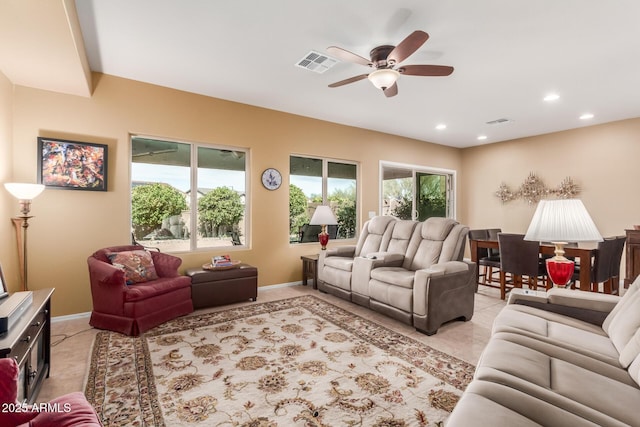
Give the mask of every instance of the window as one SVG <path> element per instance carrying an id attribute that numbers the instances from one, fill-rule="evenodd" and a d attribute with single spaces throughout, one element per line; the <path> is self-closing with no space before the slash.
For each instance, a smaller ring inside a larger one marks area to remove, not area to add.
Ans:
<path id="1" fill-rule="evenodd" d="M 246 201 L 247 175 L 246 168 L 248 152 L 243 149 L 218 148 L 184 142 L 170 141 L 133 136 L 131 154 L 132 230 L 134 239 L 146 245 L 159 247 L 164 251 L 180 251 L 247 244 Z"/>
<path id="2" fill-rule="evenodd" d="M 357 214 L 357 163 L 310 157 L 290 156 L 290 243 L 297 243 L 317 241 L 318 228 L 309 227 L 309 222 L 315 210 L 316 206 L 324 204 L 330 206 L 338 221 L 337 227 L 329 227 L 328 232 L 332 238 L 343 239 L 354 238 L 356 234 Z"/>
<path id="3" fill-rule="evenodd" d="M 418 166 L 383 163 L 381 164 L 382 190 L 381 211 L 383 215 L 391 215 L 401 219 L 412 219 L 422 221 L 430 217 L 455 217 L 454 204 L 454 198 L 452 189 L 455 175 L 454 171 L 427 168 Z"/>

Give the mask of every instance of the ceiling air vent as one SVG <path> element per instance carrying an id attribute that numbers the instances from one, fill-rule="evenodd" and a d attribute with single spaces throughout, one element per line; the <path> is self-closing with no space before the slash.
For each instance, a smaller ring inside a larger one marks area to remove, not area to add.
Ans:
<path id="1" fill-rule="evenodd" d="M 508 123 L 512 122 L 512 120 L 505 118 L 501 118 L 499 119 L 498 119 L 486 122 L 487 125 L 499 125 Z"/>
<path id="2" fill-rule="evenodd" d="M 311 51 L 302 59 L 296 64 L 297 67 L 304 68 L 321 74 L 335 65 L 339 61 L 326 55 L 315 51 Z"/>

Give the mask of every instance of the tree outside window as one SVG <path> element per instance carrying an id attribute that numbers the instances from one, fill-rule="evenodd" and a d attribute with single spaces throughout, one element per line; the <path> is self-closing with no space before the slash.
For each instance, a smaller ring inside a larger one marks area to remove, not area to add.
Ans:
<path id="1" fill-rule="evenodd" d="M 382 215 L 391 215 L 402 220 L 411 219 L 422 221 L 430 217 L 453 217 L 453 195 L 451 190 L 454 176 L 453 172 L 439 170 L 430 171 L 429 169 L 416 167 L 382 163 Z"/>
<path id="2" fill-rule="evenodd" d="M 135 239 L 151 246 L 156 246 L 167 251 L 187 251 L 196 249 L 245 244 L 247 237 L 246 222 L 247 152 L 241 149 L 218 148 L 183 142 L 170 141 L 134 136 L 131 144 L 132 228 Z"/>
<path id="3" fill-rule="evenodd" d="M 308 227 L 308 223 L 318 205 L 325 204 L 330 206 L 338 220 L 337 233 L 337 239 L 347 239 L 355 237 L 357 220 L 357 164 L 326 159 L 297 156 L 290 156 L 290 242 L 294 243 L 303 241 L 302 233 Z M 314 234 L 310 238 L 304 237 L 304 242 L 317 241 L 317 230 L 312 229 Z"/>

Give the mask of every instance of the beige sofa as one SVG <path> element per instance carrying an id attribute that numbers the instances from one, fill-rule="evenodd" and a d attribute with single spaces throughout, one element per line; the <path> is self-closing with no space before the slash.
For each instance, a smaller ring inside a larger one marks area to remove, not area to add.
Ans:
<path id="1" fill-rule="evenodd" d="M 341 297 L 404 322 L 429 335 L 434 334 L 443 323 L 458 318 L 469 320 L 473 315 L 475 291 L 477 287 L 475 277 L 475 264 L 462 261 L 468 232 L 468 228 L 451 219 L 443 218 L 430 218 L 423 222 L 397 220 L 385 216 L 373 218 L 365 225 L 358 244 L 354 247 L 341 247 L 321 252 L 318 264 L 318 289 Z"/>
<path id="2" fill-rule="evenodd" d="M 561 289 L 552 289 L 548 293 L 519 290 L 512 291 L 507 306 L 496 316 L 491 338 L 480 359 L 473 379 L 447 421 L 447 427 L 464 426 L 584 426 L 640 426 L 640 278 L 638 278 L 622 297 Z"/>

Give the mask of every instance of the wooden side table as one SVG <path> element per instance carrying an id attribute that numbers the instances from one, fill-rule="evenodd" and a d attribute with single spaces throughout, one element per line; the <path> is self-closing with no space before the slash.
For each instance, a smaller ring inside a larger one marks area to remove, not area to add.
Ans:
<path id="1" fill-rule="evenodd" d="M 307 255 L 301 256 L 302 264 L 302 284 L 306 287 L 308 283 L 308 279 L 313 279 L 313 289 L 317 289 L 317 272 L 318 254 L 314 254 L 312 255 Z"/>

